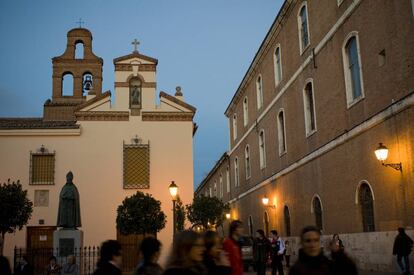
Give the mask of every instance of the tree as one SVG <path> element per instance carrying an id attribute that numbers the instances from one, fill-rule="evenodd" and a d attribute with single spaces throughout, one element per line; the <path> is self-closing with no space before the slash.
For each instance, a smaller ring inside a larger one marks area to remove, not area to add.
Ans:
<path id="1" fill-rule="evenodd" d="M 187 212 L 187 217 L 189 221 L 194 225 L 192 226 L 201 225 L 204 229 L 208 229 L 211 226 L 215 226 L 216 228 L 223 223 L 225 213 L 230 210 L 229 204 L 224 204 L 221 200 L 216 197 L 209 197 L 201 195 L 193 198 L 193 203 L 186 206 Z"/>
<path id="2" fill-rule="evenodd" d="M 5 235 L 7 233 L 12 233 L 23 228 L 23 226 L 27 224 L 31 216 L 33 209 L 33 204 L 27 197 L 27 190 L 23 190 L 19 180 L 15 182 L 10 183 L 10 179 L 8 179 L 7 183 L 0 184 L 0 226 L 1 240 L 0 249 L 1 256 L 3 253 L 3 247 Z"/>
<path id="3" fill-rule="evenodd" d="M 178 195 L 175 208 L 176 214 L 176 226 L 177 232 L 183 231 L 184 230 L 185 218 L 185 208 L 181 200 Z"/>
<path id="4" fill-rule="evenodd" d="M 155 199 L 149 194 L 145 194 L 139 191 L 130 197 L 125 198 L 120 206 L 118 206 L 116 224 L 117 222 L 117 228 L 121 234 L 127 235 L 130 234 L 153 234 L 159 231 L 165 227 L 166 220 L 166 216 L 162 210 L 161 212 L 161 202 Z"/>

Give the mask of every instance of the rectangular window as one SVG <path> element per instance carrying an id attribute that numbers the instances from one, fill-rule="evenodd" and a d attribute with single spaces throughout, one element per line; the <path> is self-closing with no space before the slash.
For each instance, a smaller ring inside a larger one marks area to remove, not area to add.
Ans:
<path id="1" fill-rule="evenodd" d="M 55 153 L 31 153 L 30 180 L 30 185 L 54 185 L 55 161 Z"/>
<path id="2" fill-rule="evenodd" d="M 346 41 L 342 49 L 343 53 L 343 64 L 344 68 L 345 84 L 347 103 L 347 107 L 349 108 L 364 98 L 363 83 L 361 63 L 361 59 L 359 49 L 358 36 L 357 32 L 352 32 L 347 36 L 350 37 L 344 41 Z"/>
<path id="3" fill-rule="evenodd" d="M 239 159 L 235 158 L 234 162 L 235 180 L 235 185 L 236 187 L 239 186 L 239 175 L 238 160 Z"/>
<path id="4" fill-rule="evenodd" d="M 287 150 L 286 147 L 286 143 L 285 124 L 284 111 L 280 111 L 278 115 L 278 131 L 279 149 L 279 155 L 285 154 Z"/>
<path id="5" fill-rule="evenodd" d="M 260 168 L 262 169 L 266 167 L 266 160 L 265 143 L 265 137 L 264 130 L 262 130 L 259 135 L 259 145 L 260 163 Z"/>
<path id="6" fill-rule="evenodd" d="M 244 122 L 244 126 L 247 126 L 248 124 L 248 100 L 246 96 L 243 102 L 243 114 Z"/>
<path id="7" fill-rule="evenodd" d="M 150 185 L 150 151 L 149 144 L 138 144 L 128 145 L 124 144 L 123 153 L 123 183 L 124 189 L 149 189 Z"/>
<path id="8" fill-rule="evenodd" d="M 257 99 L 257 109 L 260 109 L 263 105 L 263 85 L 262 78 L 263 77 L 259 76 L 256 81 L 256 85 Z"/>
<path id="9" fill-rule="evenodd" d="M 307 136 L 311 134 L 316 131 L 316 120 L 315 111 L 314 96 L 312 82 L 308 82 L 305 87 L 303 96 L 304 100 L 305 125 L 306 130 L 306 134 Z"/>
<path id="10" fill-rule="evenodd" d="M 236 140 L 237 138 L 237 114 L 234 114 L 233 117 L 233 140 Z"/>
<path id="11" fill-rule="evenodd" d="M 351 82 L 352 92 L 353 99 L 359 98 L 361 95 L 361 89 L 360 72 L 358 57 L 357 47 L 355 38 L 352 38 L 349 42 L 347 49 L 348 55 L 348 66 L 351 78 Z"/>
<path id="12" fill-rule="evenodd" d="M 230 178 L 229 167 L 227 167 L 226 170 L 226 179 L 227 189 L 227 193 L 231 192 L 230 191 L 230 186 L 231 186 L 230 182 Z"/>

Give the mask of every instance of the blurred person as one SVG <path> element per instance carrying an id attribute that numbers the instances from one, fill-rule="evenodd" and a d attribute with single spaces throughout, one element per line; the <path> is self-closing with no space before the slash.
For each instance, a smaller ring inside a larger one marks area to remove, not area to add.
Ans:
<path id="1" fill-rule="evenodd" d="M 226 254 L 222 249 L 222 243 L 220 238 L 216 231 L 206 231 L 204 234 L 204 239 L 205 249 L 203 262 L 205 267 L 207 268 L 207 275 L 216 275 L 220 274 L 225 275 L 230 275 L 231 271 L 230 262 Z"/>
<path id="2" fill-rule="evenodd" d="M 299 256 L 297 261 L 291 268 L 288 275 L 329 275 L 334 274 L 332 271 L 332 263 L 323 253 L 321 246 L 320 240 L 321 232 L 317 227 L 313 226 L 308 226 L 302 229 L 301 236 L 301 243 L 302 247 L 299 251 Z"/>
<path id="3" fill-rule="evenodd" d="M 161 253 L 161 242 L 154 237 L 150 236 L 143 239 L 140 245 L 140 252 L 142 256 L 142 262 L 138 266 L 135 272 L 135 275 L 160 275 L 163 273 L 163 269 L 161 267 L 158 263 L 159 258 Z"/>
<path id="4" fill-rule="evenodd" d="M 395 238 L 393 248 L 393 255 L 397 255 L 397 262 L 402 274 L 411 274 L 410 267 L 409 255 L 411 254 L 413 246 L 413 241 L 406 233 L 404 228 L 400 227 L 399 229 L 398 227 L 398 234 Z"/>
<path id="5" fill-rule="evenodd" d="M 61 275 L 79 275 L 79 267 L 76 263 L 76 259 L 74 255 L 69 255 L 67 258 L 67 263 L 63 265 L 61 272 Z"/>
<path id="6" fill-rule="evenodd" d="M 5 256 L 1 255 L 0 256 L 0 274 L 3 275 L 10 275 L 12 274 L 10 265 L 9 261 Z"/>
<path id="7" fill-rule="evenodd" d="M 33 275 L 34 273 L 33 267 L 31 265 L 28 260 L 28 259 L 27 255 L 23 255 L 21 259 L 20 258 L 20 263 L 16 266 L 14 274 L 17 275 Z"/>
<path id="8" fill-rule="evenodd" d="M 180 232 L 175 236 L 172 249 L 171 254 L 168 260 L 167 267 L 163 275 L 203 275 L 207 274 L 207 273 L 203 265 L 204 243 L 203 238 L 198 233 L 189 230 L 185 230 Z"/>
<path id="9" fill-rule="evenodd" d="M 57 265 L 57 260 L 55 256 L 51 256 L 49 259 L 49 263 L 46 268 L 46 274 L 49 275 L 59 275 L 61 271 L 61 267 L 58 263 Z"/>
<path id="10" fill-rule="evenodd" d="M 286 267 L 289 268 L 290 266 L 290 257 L 292 254 L 292 248 L 288 240 L 286 240 L 285 243 L 285 251 L 284 256 L 286 263 Z"/>
<path id="11" fill-rule="evenodd" d="M 333 274 L 338 275 L 357 275 L 358 271 L 356 265 L 352 259 L 345 253 L 343 245 L 341 247 L 341 243 L 337 240 L 340 238 L 335 238 L 335 237 L 331 240 L 330 245 L 332 264 Z"/>
<path id="12" fill-rule="evenodd" d="M 344 250 L 344 246 L 343 243 L 338 234 L 334 234 L 332 240 L 333 241 L 334 241 L 339 248 L 340 249 Z"/>
<path id="13" fill-rule="evenodd" d="M 122 263 L 121 245 L 117 241 L 113 240 L 108 240 L 103 242 L 100 249 L 100 258 L 97 264 L 97 268 L 93 274 L 96 275 L 122 275 L 121 267 Z"/>
<path id="14" fill-rule="evenodd" d="M 258 275 L 265 275 L 266 273 L 266 267 L 270 252 L 270 246 L 271 246 L 270 242 L 266 237 L 264 231 L 260 229 L 256 231 L 256 237 L 254 241 L 253 248 L 253 253 L 257 274 Z"/>
<path id="15" fill-rule="evenodd" d="M 271 230 L 271 259 L 272 275 L 276 275 L 277 271 L 279 275 L 284 275 L 283 266 L 283 259 L 285 251 L 285 244 L 281 237 L 279 236 L 277 231 L 275 230 Z"/>
<path id="16" fill-rule="evenodd" d="M 229 234 L 223 243 L 223 250 L 227 252 L 232 270 L 231 275 L 239 275 L 243 274 L 243 264 L 241 252 L 241 248 L 238 242 L 239 238 L 243 235 L 243 229 L 242 222 L 238 220 L 235 220 L 230 223 L 229 230 Z"/>

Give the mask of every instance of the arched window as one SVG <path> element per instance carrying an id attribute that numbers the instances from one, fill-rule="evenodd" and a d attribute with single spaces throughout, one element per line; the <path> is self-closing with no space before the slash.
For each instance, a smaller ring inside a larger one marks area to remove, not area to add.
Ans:
<path id="1" fill-rule="evenodd" d="M 248 101 L 247 97 L 245 97 L 243 103 L 243 114 L 244 122 L 244 126 L 247 126 L 248 124 Z"/>
<path id="2" fill-rule="evenodd" d="M 257 101 L 257 109 L 260 109 L 263 105 L 263 87 L 262 78 L 260 74 L 257 78 L 256 83 Z"/>
<path id="3" fill-rule="evenodd" d="M 245 149 L 245 167 L 246 179 L 249 179 L 251 175 L 250 158 L 250 154 L 249 145 L 247 145 Z"/>
<path id="4" fill-rule="evenodd" d="M 281 50 L 280 46 L 277 46 L 275 50 L 274 57 L 274 61 L 275 79 L 275 84 L 277 87 L 282 78 L 282 71 L 281 54 Z"/>
<path id="5" fill-rule="evenodd" d="M 77 41 L 75 45 L 75 59 L 84 59 L 84 45 L 82 41 Z"/>
<path id="6" fill-rule="evenodd" d="M 269 227 L 270 221 L 269 216 L 267 211 L 265 211 L 264 214 L 264 229 L 266 236 L 269 236 Z"/>
<path id="7" fill-rule="evenodd" d="M 359 48 L 359 43 L 358 36 L 357 32 L 352 32 L 345 41 L 343 49 L 343 58 L 345 81 L 345 85 L 347 97 L 347 103 L 348 107 L 352 106 L 355 103 L 364 97 L 363 86 L 363 82 L 361 64 L 361 60 Z"/>
<path id="8" fill-rule="evenodd" d="M 311 134 L 316 131 L 316 122 L 315 105 L 314 98 L 313 85 L 312 81 L 309 81 L 306 85 L 303 91 L 304 110 L 305 118 L 305 124 L 306 134 L 307 136 Z"/>
<path id="9" fill-rule="evenodd" d="M 73 96 L 74 92 L 74 78 L 72 74 L 73 73 L 64 73 L 62 79 L 62 95 L 65 96 Z"/>
<path id="10" fill-rule="evenodd" d="M 323 214 L 321 202 L 319 198 L 320 197 L 315 196 L 313 200 L 313 210 L 315 217 L 315 225 L 321 230 L 323 230 Z"/>
<path id="11" fill-rule="evenodd" d="M 213 193 L 211 185 L 209 188 L 209 197 L 213 197 Z"/>
<path id="12" fill-rule="evenodd" d="M 239 186 L 239 172 L 238 159 L 237 156 L 234 160 L 234 169 L 235 175 L 234 173 L 235 180 L 234 178 L 235 182 L 235 185 L 236 187 Z"/>
<path id="13" fill-rule="evenodd" d="M 142 93 L 141 88 L 142 84 L 141 80 L 137 78 L 132 78 L 134 79 L 131 79 L 129 84 L 130 96 L 129 104 L 131 109 L 133 108 L 137 108 L 140 109 L 142 104 Z"/>
<path id="14" fill-rule="evenodd" d="M 373 195 L 372 194 L 371 189 L 368 184 L 364 183 L 362 183 L 359 189 L 359 201 L 361 209 L 362 218 L 363 226 L 363 231 L 366 232 L 371 232 L 375 231 L 374 209 L 373 199 Z"/>
<path id="15" fill-rule="evenodd" d="M 237 114 L 235 114 L 234 113 L 232 122 L 233 126 L 233 140 L 237 139 Z"/>
<path id="16" fill-rule="evenodd" d="M 259 150 L 260 164 L 260 168 L 262 169 L 266 167 L 266 158 L 265 141 L 265 135 L 264 130 L 261 130 L 259 134 Z"/>
<path id="17" fill-rule="evenodd" d="M 92 90 L 93 90 L 93 77 L 91 73 L 87 72 L 88 73 L 84 73 L 83 78 L 83 83 L 82 81 L 83 89 L 83 94 L 86 95 Z"/>
<path id="18" fill-rule="evenodd" d="M 305 49 L 310 43 L 309 26 L 308 21 L 308 17 L 307 4 L 305 1 L 299 11 L 298 18 L 298 23 L 300 47 L 300 53 L 302 54 Z"/>
<path id="19" fill-rule="evenodd" d="M 286 141 L 285 124 L 285 120 L 284 111 L 282 110 L 280 110 L 278 114 L 277 120 L 278 130 L 279 151 L 279 155 L 286 153 L 287 149 Z"/>
<path id="20" fill-rule="evenodd" d="M 287 237 L 291 236 L 291 228 L 290 213 L 289 209 L 287 205 L 285 205 L 284 208 L 284 215 L 285 227 L 285 231 Z"/>
<path id="21" fill-rule="evenodd" d="M 252 217 L 250 214 L 248 221 L 249 234 L 250 236 L 254 236 L 253 221 Z"/>
<path id="22" fill-rule="evenodd" d="M 217 193 L 217 180 L 215 180 L 214 183 L 214 195 L 216 198 L 218 194 Z"/>
<path id="23" fill-rule="evenodd" d="M 231 185 L 230 182 L 230 178 L 229 167 L 227 167 L 226 170 L 226 177 L 227 193 L 231 192 L 230 191 L 230 187 Z"/>

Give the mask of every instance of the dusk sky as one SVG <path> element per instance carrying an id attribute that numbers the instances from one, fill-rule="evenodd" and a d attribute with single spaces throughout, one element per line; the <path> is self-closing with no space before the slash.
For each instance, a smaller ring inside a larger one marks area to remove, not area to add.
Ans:
<path id="1" fill-rule="evenodd" d="M 62 54 L 66 45 L 66 34 L 69 30 L 78 26 L 77 21 L 82 17 L 83 26 L 91 31 L 93 36 L 93 52 L 104 59 L 103 76 L 103 91 L 109 90 L 114 91 L 114 68 L 112 59 L 131 53 L 133 49 L 131 42 L 135 37 L 140 41 L 139 52 L 158 59 L 157 74 L 157 95 L 161 90 L 174 95 L 176 86 L 181 86 L 186 102 L 198 108 L 195 120 L 199 127 L 194 139 L 194 186 L 198 185 L 219 158 L 228 148 L 228 122 L 223 113 L 240 83 L 262 41 L 281 7 L 282 0 L 210 0 L 206 1 L 188 0 L 133 0 L 111 1 L 96 0 L 46 1 L 42 0 L 30 1 L 1 0 L 0 5 L 0 99 L 0 117 L 41 117 L 43 112 L 43 104 L 52 94 L 52 67 L 51 58 Z"/>

